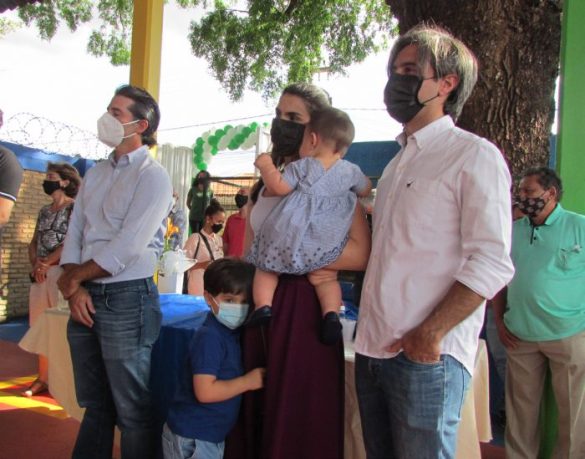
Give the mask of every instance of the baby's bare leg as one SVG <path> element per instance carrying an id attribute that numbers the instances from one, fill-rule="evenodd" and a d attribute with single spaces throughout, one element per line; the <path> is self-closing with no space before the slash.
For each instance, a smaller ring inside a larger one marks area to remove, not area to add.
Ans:
<path id="1" fill-rule="evenodd" d="M 255 309 L 265 306 L 271 307 L 272 305 L 274 294 L 276 290 L 278 282 L 278 274 L 261 270 L 256 268 L 253 284 L 253 297 L 255 305 Z"/>
<path id="2" fill-rule="evenodd" d="M 308 274 L 308 279 L 315 288 L 319 299 L 323 316 L 329 312 L 333 312 L 338 313 L 342 302 L 342 295 L 341 288 L 337 279 L 337 271 L 325 268 L 314 271 Z"/>

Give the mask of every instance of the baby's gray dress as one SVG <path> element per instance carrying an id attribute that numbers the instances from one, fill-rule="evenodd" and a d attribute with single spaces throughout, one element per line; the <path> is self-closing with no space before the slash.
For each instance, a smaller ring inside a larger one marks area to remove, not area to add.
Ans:
<path id="1" fill-rule="evenodd" d="M 266 218 L 254 240 L 248 258 L 255 266 L 265 271 L 293 274 L 304 274 L 326 266 L 339 257 L 347 241 L 349 229 L 353 218 L 357 198 L 356 193 L 365 189 L 367 185 L 367 179 L 357 166 L 345 160 L 338 160 L 327 172 L 318 160 L 309 157 L 298 160 L 288 165 L 283 172 L 284 179 L 294 190 L 279 203 Z"/>

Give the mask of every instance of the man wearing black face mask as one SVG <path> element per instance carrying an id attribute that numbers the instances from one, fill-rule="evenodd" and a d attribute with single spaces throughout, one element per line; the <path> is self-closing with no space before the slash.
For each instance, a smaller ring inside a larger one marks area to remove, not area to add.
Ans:
<path id="1" fill-rule="evenodd" d="M 494 312 L 499 336 L 507 351 L 506 392 L 506 455 L 511 458 L 538 457 L 540 441 L 539 411 L 547 367 L 551 370 L 554 396 L 558 409 L 558 438 L 554 453 L 555 457 L 572 458 L 585 458 L 585 441 L 582 434 L 585 429 L 585 302 L 585 216 L 564 210 L 559 203 L 562 193 L 562 182 L 553 170 L 543 167 L 527 171 L 519 184 L 518 207 L 528 216 L 516 221 L 513 226 L 512 257 L 516 271 L 511 283 L 494 298 Z"/>
<path id="2" fill-rule="evenodd" d="M 389 80 L 384 92 L 384 100 L 389 114 L 404 125 L 404 131 L 397 139 L 403 148 L 384 170 L 378 185 L 374 209 L 372 250 L 363 286 L 356 342 L 356 383 L 367 457 L 427 458 L 449 458 L 454 456 L 461 405 L 472 373 L 486 299 L 494 296 L 513 275 L 513 267 L 509 256 L 511 223 L 510 176 L 501 152 L 489 142 L 459 128 L 454 124 L 477 79 L 477 62 L 470 50 L 447 32 L 435 27 L 418 26 L 398 38 L 391 52 L 388 67 Z"/>
<path id="3" fill-rule="evenodd" d="M 222 237 L 223 241 L 224 252 L 226 256 L 237 257 L 242 257 L 244 249 L 244 242 L 246 227 L 246 221 L 248 213 L 248 206 L 247 206 L 249 191 L 245 188 L 241 188 L 235 196 L 235 201 L 238 211 L 228 217 Z"/>

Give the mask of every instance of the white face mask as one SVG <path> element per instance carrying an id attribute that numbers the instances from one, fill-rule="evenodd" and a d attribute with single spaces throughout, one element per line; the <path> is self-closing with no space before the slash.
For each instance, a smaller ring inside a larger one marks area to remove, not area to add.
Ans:
<path id="1" fill-rule="evenodd" d="M 138 133 L 134 133 L 124 136 L 124 126 L 137 123 L 141 120 L 136 120 L 123 124 L 114 117 L 110 113 L 106 112 L 97 120 L 98 139 L 109 147 L 114 148 L 121 144 L 124 139 L 133 135 Z"/>

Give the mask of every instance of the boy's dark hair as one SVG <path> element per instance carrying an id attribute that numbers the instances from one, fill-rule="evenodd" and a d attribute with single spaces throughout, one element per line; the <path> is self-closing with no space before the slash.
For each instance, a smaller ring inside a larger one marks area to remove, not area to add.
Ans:
<path id="1" fill-rule="evenodd" d="M 236 295 L 244 293 L 248 302 L 252 302 L 252 283 L 255 271 L 255 267 L 249 263 L 237 258 L 226 257 L 212 262 L 204 272 L 204 289 L 210 294 L 214 296 L 220 294 L 234 294 Z"/>
<path id="2" fill-rule="evenodd" d="M 148 127 L 141 135 L 143 144 L 149 146 L 153 146 L 157 143 L 154 135 L 158 128 L 160 120 L 160 112 L 159 107 L 156 101 L 148 92 L 141 88 L 130 85 L 125 85 L 118 88 L 115 92 L 115 96 L 123 96 L 133 100 L 135 102 L 128 108 L 136 120 L 141 120 L 143 119 L 148 121 Z"/>
<path id="3" fill-rule="evenodd" d="M 318 135 L 324 140 L 335 143 L 335 150 L 343 155 L 347 150 L 353 141 L 355 133 L 355 129 L 351 120 L 347 114 L 341 110 L 330 107 L 314 112 L 308 124 L 307 128 Z"/>
<path id="4" fill-rule="evenodd" d="M 555 188 L 556 192 L 556 196 L 557 202 L 561 200 L 563 192 L 562 182 L 560 178 L 554 170 L 547 167 L 538 167 L 534 168 L 531 168 L 523 173 L 523 178 L 530 176 L 536 176 L 538 182 L 545 191 L 551 188 Z"/>
<path id="5" fill-rule="evenodd" d="M 65 187 L 64 192 L 68 197 L 75 198 L 78 192 L 81 182 L 81 178 L 79 173 L 75 167 L 68 163 L 48 163 L 47 168 L 47 172 L 54 172 L 58 174 L 62 180 L 69 180 L 69 184 Z"/>

